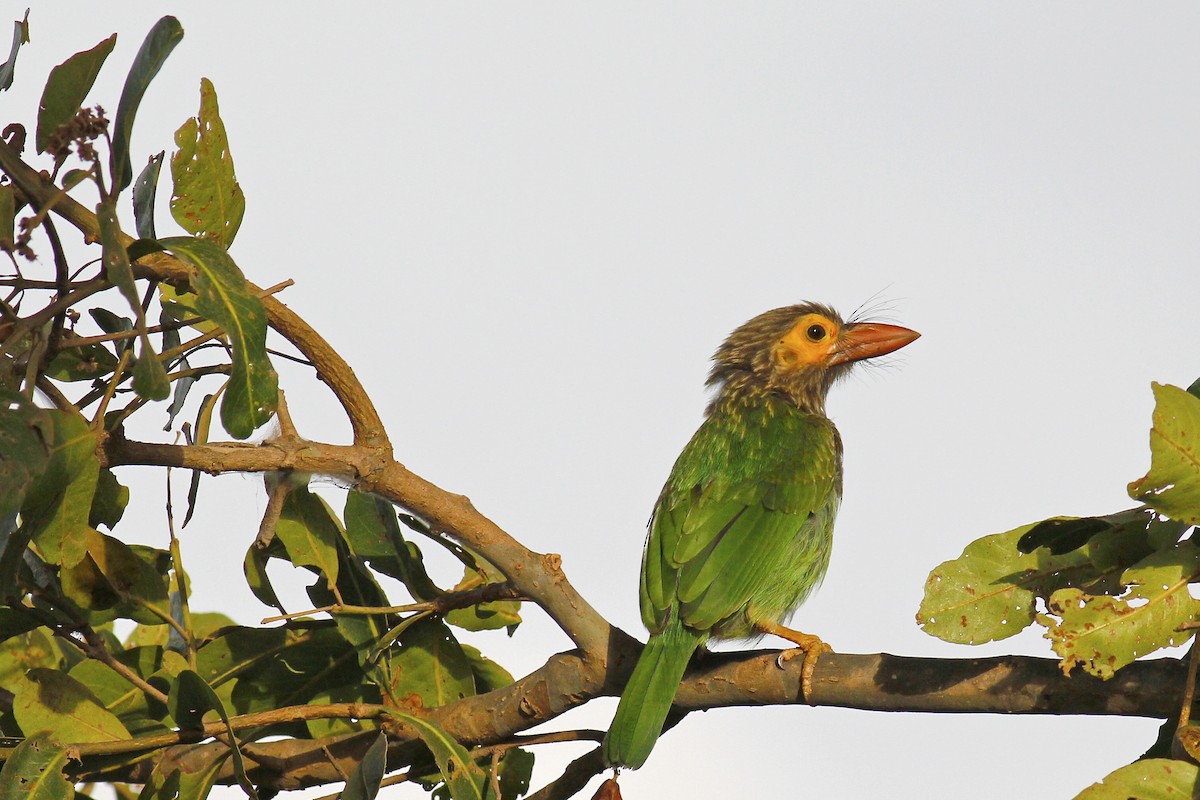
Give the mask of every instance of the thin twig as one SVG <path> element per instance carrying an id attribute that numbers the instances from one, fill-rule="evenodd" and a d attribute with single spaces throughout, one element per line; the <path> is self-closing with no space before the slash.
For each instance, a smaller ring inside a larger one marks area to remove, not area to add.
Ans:
<path id="1" fill-rule="evenodd" d="M 421 612 L 444 613 L 451 610 L 499 600 L 525 600 L 509 582 L 487 584 L 468 590 L 447 593 L 433 600 L 397 606 L 379 607 L 361 606 L 337 603 L 304 611 L 264 618 L 260 624 L 268 624 L 323 613 L 347 615 L 382 615 Z"/>

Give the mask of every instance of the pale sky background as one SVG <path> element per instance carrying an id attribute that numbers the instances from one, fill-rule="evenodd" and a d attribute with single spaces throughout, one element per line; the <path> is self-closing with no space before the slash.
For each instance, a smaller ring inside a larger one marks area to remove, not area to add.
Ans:
<path id="1" fill-rule="evenodd" d="M 864 370 L 834 390 L 828 406 L 846 441 L 845 495 L 827 582 L 793 621 L 844 651 L 952 657 L 1051 652 L 1037 632 L 983 648 L 956 647 L 925 636 L 913 621 L 928 571 L 977 537 L 1056 514 L 1104 513 L 1129 506 L 1124 484 L 1146 472 L 1153 379 L 1185 386 L 1200 374 L 1200 148 L 1200 7 L 1193 3 L 350 3 L 34 4 L 13 90 L 0 95 L 0 119 L 31 122 L 49 68 L 116 31 L 120 40 L 91 98 L 112 112 L 136 47 L 161 13 L 176 13 L 187 33 L 148 92 L 132 139 L 135 171 L 197 107 L 200 77 L 214 80 L 248 210 L 231 254 L 259 285 L 297 280 L 281 297 L 339 347 L 375 398 L 405 465 L 473 503 L 532 549 L 561 553 L 568 578 L 608 619 L 641 637 L 635 585 L 645 521 L 671 463 L 700 420 L 709 355 L 732 328 L 765 309 L 812 298 L 844 310 L 882 299 L 889 318 L 925 334 L 881 369 Z M 698 797 L 1069 797 L 1148 748 L 1159 723 L 1135 719 L 914 715 L 779 706 L 695 714 L 662 740 L 646 767 L 620 780 L 626 798 Z M 222 610 L 250 625 L 269 612 L 243 586 L 240 563 L 266 502 L 257 478 L 205 479 L 199 513 L 183 535 L 198 609 Z M 534 607 L 512 641 L 499 632 L 467 637 L 519 675 L 570 644 Z M 300 433 L 344 442 L 347 432 L 327 394 L 299 369 L 282 370 Z M 138 501 L 118 531 L 164 546 L 161 474 L 124 469 Z M 606 727 L 616 700 L 599 700 L 554 722 L 551 728 Z M 536 789 L 585 748 L 539 746 Z M 299 573 L 276 572 L 294 609 L 305 608 Z M 166 180 L 160 185 L 159 234 L 171 234 Z M 4 26 L 26 6 L 7 2 Z M 418 796 L 397 787 L 382 798 Z"/>

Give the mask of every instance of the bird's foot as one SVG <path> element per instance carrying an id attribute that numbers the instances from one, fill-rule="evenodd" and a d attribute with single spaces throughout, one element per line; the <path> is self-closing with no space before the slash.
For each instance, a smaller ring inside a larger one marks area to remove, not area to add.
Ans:
<path id="1" fill-rule="evenodd" d="M 833 652 L 833 649 L 818 636 L 797 631 L 772 623 L 759 623 L 757 627 L 763 632 L 775 635 L 793 642 L 797 647 L 781 652 L 776 660 L 777 666 L 783 668 L 786 662 L 798 656 L 804 656 L 801 675 L 801 689 L 806 702 L 812 704 L 813 683 L 816 664 L 820 655 Z"/>

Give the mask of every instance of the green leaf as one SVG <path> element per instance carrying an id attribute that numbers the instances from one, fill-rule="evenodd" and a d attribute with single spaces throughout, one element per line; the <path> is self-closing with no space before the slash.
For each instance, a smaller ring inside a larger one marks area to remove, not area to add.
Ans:
<path id="1" fill-rule="evenodd" d="M 1200 611 L 1200 602 L 1192 599 L 1187 585 L 1200 575 L 1200 548 L 1189 541 L 1149 556 L 1123 573 L 1120 581 L 1130 589 L 1122 598 L 1089 594 L 1077 588 L 1062 589 L 1051 595 L 1048 606 L 1049 615 L 1038 615 L 1038 621 L 1047 627 L 1046 637 L 1060 658 L 1064 675 L 1078 665 L 1094 676 L 1108 680 L 1118 669 L 1155 650 L 1184 643 L 1192 636 L 1191 632 L 1179 632 L 1180 626 L 1195 619 Z"/>
<path id="2" fill-rule="evenodd" d="M 351 649 L 331 622 L 293 621 L 287 627 L 269 628 L 230 627 L 214 634 L 197 649 L 197 670 L 218 693 L 229 698 L 230 708 L 239 714 L 310 702 L 319 693 L 340 691 L 344 687 L 356 687 L 362 685 L 362 673 Z"/>
<path id="3" fill-rule="evenodd" d="M 354 554 L 367 560 L 372 569 L 403 582 L 414 599 L 421 602 L 432 600 L 444 593 L 430 579 L 425 569 L 421 552 L 414 544 L 406 541 L 401 532 L 394 507 L 385 500 L 365 493 L 350 491 L 347 495 L 344 513 L 346 543 Z"/>
<path id="4" fill-rule="evenodd" d="M 156 240 L 154 213 L 157 183 L 158 178 L 165 155 L 165 151 L 161 151 L 150 158 L 134 183 L 132 195 L 136 230 L 140 240 Z"/>
<path id="5" fill-rule="evenodd" d="M 89 743 L 131 739 L 130 734 L 117 717 L 106 709 L 85 685 L 55 669 L 33 668 L 9 688 L 13 691 L 12 712 L 18 724 L 27 735 L 46 730 L 51 731 L 56 741 L 68 744 Z"/>
<path id="6" fill-rule="evenodd" d="M 1007 532 L 984 537 L 969 544 L 959 558 L 945 562 L 934 569 L 926 581 L 924 596 L 916 620 L 926 633 L 953 643 L 977 644 L 1013 636 L 1032 623 L 1035 617 L 1034 600 L 1041 581 L 1062 571 L 1086 565 L 1086 557 L 1076 550 L 1056 557 L 1043 550 L 1021 555 L 1015 544 L 1034 525 L 1028 525 Z"/>
<path id="7" fill-rule="evenodd" d="M 51 740 L 51 733 L 45 732 L 29 737 L 19 744 L 8 757 L 0 771 L 0 800 L 60 800 L 71 796 L 74 790 L 70 782 L 64 777 L 63 770 L 67 763 L 67 749 Z"/>
<path id="8" fill-rule="evenodd" d="M 56 130 L 73 119 L 91 89 L 102 66 L 116 43 L 117 35 L 113 34 L 89 50 L 76 53 L 52 69 L 42 95 L 39 107 L 36 137 L 36 148 L 38 153 L 43 153 Z"/>
<path id="9" fill-rule="evenodd" d="M 386 773 L 387 737 L 381 732 L 369 748 L 361 761 L 347 778 L 344 790 L 341 795 L 341 800 L 373 800 L 377 796 L 380 785 Z"/>
<path id="10" fill-rule="evenodd" d="M 127 252 L 120 239 L 120 228 L 116 213 L 115 205 L 111 201 L 101 202 L 96 209 L 96 214 L 99 225 L 103 250 L 103 260 L 107 278 L 118 287 L 140 320 L 141 316 L 141 304 Z"/>
<path id="11" fill-rule="evenodd" d="M 380 729 L 378 722 L 373 719 L 345 718 L 319 718 L 305 720 L 305 727 L 310 738 L 316 739 L 341 736 L 348 734 Z M 347 685 L 328 691 L 318 691 L 311 696 L 309 703 L 316 705 L 326 705 L 334 703 L 378 702 L 379 694 L 373 687 L 360 684 L 352 686 Z"/>
<path id="12" fill-rule="evenodd" d="M 451 610 L 445 616 L 446 621 L 453 625 L 467 630 L 476 631 L 509 628 L 510 632 L 522 622 L 519 611 L 521 602 L 513 600 L 499 600 Z M 465 568 L 463 579 L 454 587 L 453 591 L 464 591 L 479 587 L 487 583 L 502 583 L 506 579 L 495 567 L 481 557 L 476 556 L 477 569 Z"/>
<path id="13" fill-rule="evenodd" d="M 45 411 L 53 426 L 50 457 L 42 474 L 30 484 L 21 511 L 23 532 L 35 542 L 46 560 L 52 564 L 69 566 L 79 563 L 86 551 L 86 539 L 89 529 L 88 520 L 97 484 L 100 466 L 96 454 L 97 439 L 85 419 L 66 412 Z"/>
<path id="14" fill-rule="evenodd" d="M 501 800 L 515 800 L 528 792 L 530 785 L 535 758 L 533 753 L 520 748 L 513 748 L 505 752 L 500 761 L 498 780 L 500 786 Z"/>
<path id="15" fill-rule="evenodd" d="M 29 670 L 36 667 L 53 668 L 62 663 L 67 654 L 46 628 L 38 628 L 27 633 L 14 636 L 0 643 L 0 685 L 10 689 Z"/>
<path id="16" fill-rule="evenodd" d="M 476 694 L 472 665 L 462 647 L 447 626 L 437 618 L 429 617 L 420 620 L 408 628 L 401 637 L 399 647 L 390 653 L 391 671 L 396 683 L 392 688 L 394 696 L 405 699 L 408 704 L 425 708 L 437 707 Z"/>
<path id="17" fill-rule="evenodd" d="M 130 493 L 129 488 L 119 483 L 111 469 L 102 468 L 99 473 L 96 491 L 93 500 L 88 523 L 93 528 L 103 525 L 112 530 L 120 520 L 129 501 Z"/>
<path id="18" fill-rule="evenodd" d="M 243 562 L 243 569 L 248 585 L 255 597 L 265 605 L 279 610 L 280 614 L 287 614 L 274 589 L 265 566 L 273 554 L 267 549 L 261 549 L 255 541 L 249 547 Z"/>
<path id="19" fill-rule="evenodd" d="M 150 719 L 151 707 L 147 696 L 143 690 L 133 685 L 124 677 L 107 665 L 95 659 L 86 659 L 70 669 L 67 675 L 89 689 L 98 701 L 109 711 L 116 715 L 133 735 L 140 735 L 152 732 L 163 732 L 167 729 L 160 721 Z"/>
<path id="20" fill-rule="evenodd" d="M 1083 546 L 1099 534 L 1111 530 L 1115 527 L 1129 525 L 1135 528 L 1145 528 L 1153 512 L 1145 506 L 1105 516 L 1076 518 L 1072 517 L 1056 517 L 1037 523 L 1018 540 L 1017 547 L 1023 553 L 1028 553 L 1040 547 L 1047 547 L 1052 555 L 1060 555 Z"/>
<path id="21" fill-rule="evenodd" d="M 361 562 L 343 547 L 338 547 L 339 560 L 336 593 L 331 590 L 327 580 L 323 577 L 309 587 L 308 593 L 315 606 L 325 606 L 338 602 L 365 607 L 380 607 L 389 605 L 387 597 L 372 575 Z M 365 665 L 372 660 L 372 647 L 385 636 L 388 630 L 388 618 L 383 614 L 335 614 L 334 621 L 342 635 L 357 651 L 359 663 Z"/>
<path id="22" fill-rule="evenodd" d="M 22 20 L 15 21 L 14 34 L 9 56 L 7 61 L 0 65 L 0 90 L 6 90 L 11 87 L 14 76 L 16 58 L 21 45 L 30 41 L 29 37 L 28 8 Z"/>
<path id="23" fill-rule="evenodd" d="M 130 318 L 117 315 L 106 308 L 97 308 L 89 309 L 89 314 L 104 333 L 109 334 L 121 333 L 133 330 L 133 322 Z"/>
<path id="24" fill-rule="evenodd" d="M 1103 781 L 1092 785 L 1076 796 L 1076 800 L 1129 800 L 1134 797 L 1140 800 L 1188 800 L 1194 797 L 1200 778 L 1200 769 L 1194 764 L 1184 761 L 1160 758 L 1141 760 L 1120 768 L 1106 776 Z"/>
<path id="25" fill-rule="evenodd" d="M 63 569 L 61 573 L 63 593 L 73 602 L 85 609 L 95 611 L 115 608 L 119 614 L 144 624 L 162 624 L 169 609 L 165 570 L 166 560 L 155 556 L 163 552 L 141 547 L 142 553 L 117 539 L 89 528 L 86 538 L 87 555 L 77 564 Z"/>
<path id="26" fill-rule="evenodd" d="M 118 359 L 104 344 L 96 343 L 80 347 L 71 345 L 70 339 L 65 337 L 64 348 L 57 353 L 47 366 L 46 375 L 56 380 L 65 381 L 89 381 L 101 378 L 112 373 L 118 364 Z"/>
<path id="27" fill-rule="evenodd" d="M 220 116 L 215 88 L 207 78 L 202 78 L 200 111 L 198 117 L 189 118 L 175 133 L 175 142 L 178 149 L 170 161 L 174 187 L 170 210 L 177 223 L 190 233 L 209 237 L 226 249 L 232 244 L 245 212 L 245 198 L 235 176 L 233 163 L 224 126 Z"/>
<path id="28" fill-rule="evenodd" d="M 1152 464 L 1147 475 L 1129 485 L 1130 496 L 1145 503 L 1167 517 L 1191 524 L 1200 523 L 1200 399 L 1177 387 L 1155 383 L 1152 386 L 1156 401 L 1150 438 Z"/>
<path id="29" fill-rule="evenodd" d="M 22 605 L 17 607 L 0 607 L 0 642 L 36 629 L 43 623 L 28 609 Z"/>
<path id="30" fill-rule="evenodd" d="M 169 417 L 163 427 L 163 431 L 170 431 L 178 414 L 182 411 L 191 389 L 196 382 L 196 377 L 184 375 L 175 379 L 171 403 L 167 411 Z M 177 331 L 164 332 L 163 338 L 164 342 L 163 349 L 167 350 L 179 346 L 179 337 Z M 183 371 L 192 368 L 186 356 L 181 356 L 175 364 Z"/>
<path id="31" fill-rule="evenodd" d="M 473 675 L 477 693 L 481 694 L 511 685 L 514 681 L 514 677 L 504 668 L 494 661 L 486 657 L 475 647 L 465 644 L 460 644 L 462 649 L 468 660 Z"/>
<path id="32" fill-rule="evenodd" d="M 137 796 L 137 800 L 207 800 L 226 759 L 226 754 L 216 753 L 209 759 L 192 758 L 173 760 L 163 759 L 157 762 L 142 792 Z"/>
<path id="33" fill-rule="evenodd" d="M 193 670 L 183 670 L 172 686 L 168 703 L 171 715 L 180 726 L 186 729 L 193 729 L 201 727 L 203 713 L 208 710 L 215 711 L 225 725 L 229 741 L 233 744 L 231 754 L 238 783 L 252 800 L 257 800 L 257 794 L 253 785 L 246 775 L 244 762 L 224 704 L 220 698 L 203 678 Z"/>
<path id="34" fill-rule="evenodd" d="M 50 413 L 39 408 L 19 393 L 0 389 L 0 519 L 6 518 L 20 508 L 26 492 L 46 467 L 50 452 L 47 439 L 53 435 L 49 429 L 52 425 Z"/>
<path id="35" fill-rule="evenodd" d="M 291 490 L 284 501 L 279 520 L 276 525 L 276 535 L 283 545 L 291 562 L 297 566 L 310 567 L 322 575 L 331 583 L 337 583 L 339 562 L 337 544 L 341 537 L 341 526 L 331 509 L 323 499 L 309 491 L 306 487 L 300 486 Z"/>
<path id="36" fill-rule="evenodd" d="M 232 370 L 221 408 L 221 422 L 231 435 L 239 439 L 248 438 L 254 430 L 269 421 L 275 410 L 278 392 L 278 379 L 266 352 L 267 317 L 261 301 L 250 292 L 240 270 L 227 252 L 214 242 L 203 238 L 173 237 L 162 240 L 163 246 L 198 269 L 191 282 L 197 293 L 196 307 L 199 313 L 215 322 L 225 330 L 233 350 Z"/>
<path id="37" fill-rule="evenodd" d="M 196 444 L 203 444 L 208 442 L 211 428 L 212 413 L 217 399 L 225 391 L 223 387 L 215 393 L 206 395 L 202 401 L 198 410 L 193 437 L 189 443 Z M 202 470 L 196 469 L 192 471 L 187 498 L 187 509 L 182 524 L 185 529 L 192 517 L 195 510 Z"/>
<path id="38" fill-rule="evenodd" d="M 428 720 L 399 711 L 389 709 L 387 713 L 414 729 L 432 753 L 453 800 L 483 800 L 487 775 L 471 758 L 467 750 L 439 727 Z"/>
<path id="39" fill-rule="evenodd" d="M 128 186 L 132 178 L 132 169 L 129 155 L 131 134 L 138 108 L 150 83 L 156 75 L 170 53 L 183 37 L 183 30 L 178 20 L 171 16 L 164 16 L 154 26 L 148 34 L 135 58 L 125 83 L 118 105 L 113 136 L 111 172 L 113 188 L 118 191 Z"/>
<path id="40" fill-rule="evenodd" d="M 120 239 L 120 232 L 115 206 L 111 201 L 103 201 L 95 208 L 99 224 L 103 249 L 103 259 L 108 279 L 117 285 L 135 313 L 136 327 L 141 342 L 139 354 L 133 373 L 133 387 L 140 396 L 152 400 L 164 400 L 170 395 L 170 384 L 165 368 L 159 360 L 150 342 L 145 322 L 144 312 L 138 295 L 128 254 Z"/>

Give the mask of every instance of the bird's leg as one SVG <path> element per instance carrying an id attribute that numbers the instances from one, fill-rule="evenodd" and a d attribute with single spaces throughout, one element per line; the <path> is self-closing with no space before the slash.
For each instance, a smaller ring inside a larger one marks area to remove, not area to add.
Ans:
<path id="1" fill-rule="evenodd" d="M 754 626 L 761 632 L 781 637 L 794 643 L 797 647 L 781 652 L 776 663 L 782 668 L 784 663 L 803 653 L 804 659 L 801 676 L 802 680 L 801 687 L 806 702 L 812 704 L 813 676 L 818 657 L 822 654 L 833 652 L 832 648 L 816 635 L 803 633 L 769 621 L 757 621 Z"/>

